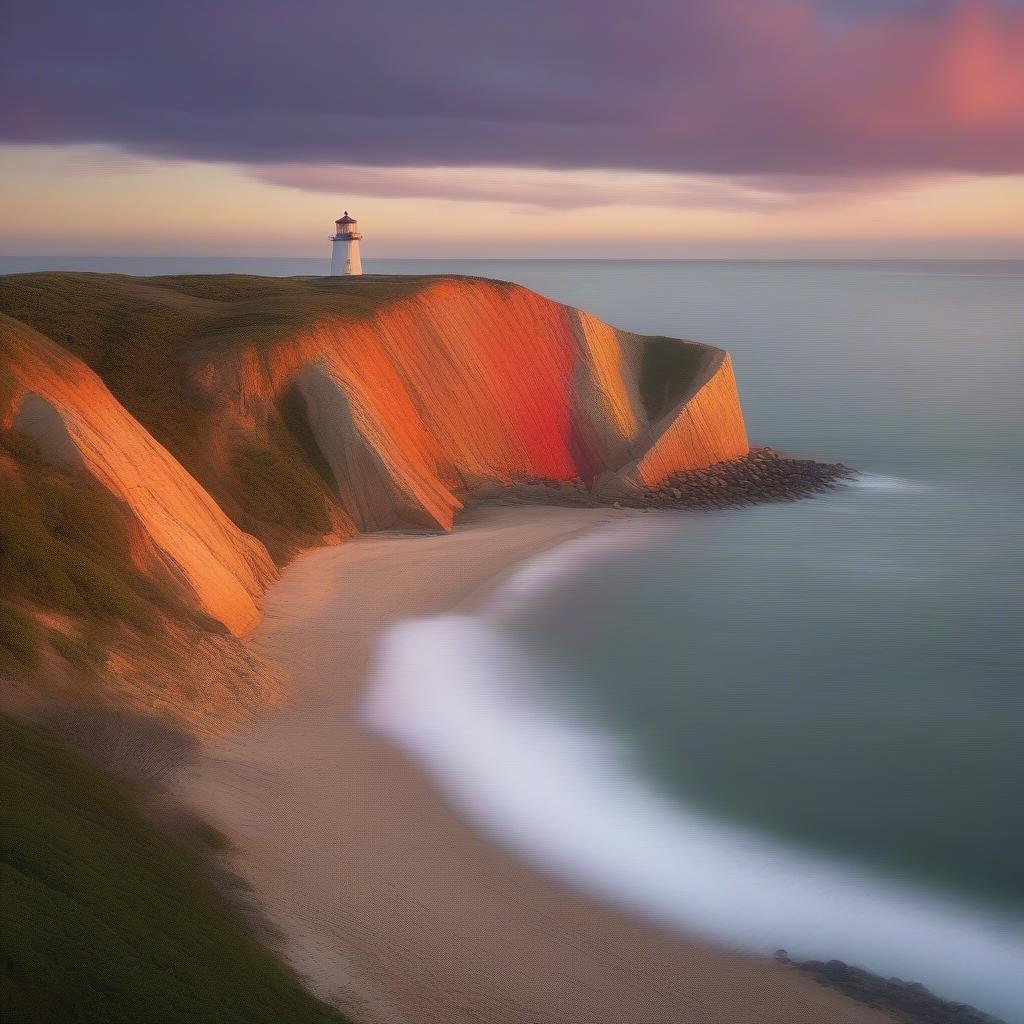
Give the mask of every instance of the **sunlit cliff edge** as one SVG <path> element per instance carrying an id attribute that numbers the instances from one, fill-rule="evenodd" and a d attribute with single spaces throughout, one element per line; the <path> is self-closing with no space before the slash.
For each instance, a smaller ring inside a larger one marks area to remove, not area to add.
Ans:
<path id="1" fill-rule="evenodd" d="M 730 359 L 724 351 L 692 342 L 636 336 L 518 286 L 468 277 L 271 279 L 230 275 L 142 279 L 111 275 L 45 273 L 0 277 L 0 434 L 0 484 L 22 495 L 52 472 L 60 485 L 95 489 L 108 499 L 134 570 L 238 636 L 258 622 L 260 597 L 286 559 L 303 548 L 373 530 L 411 526 L 449 530 L 459 509 L 476 495 L 522 484 L 574 487 L 608 500 L 640 493 L 678 472 L 745 456 L 749 446 Z M 28 591 L 23 605 L 47 605 L 47 599 Z"/>
<path id="2" fill-rule="evenodd" d="M 100 378 L 79 360 L 20 322 L 5 320 L 2 324 L 14 387 L 4 411 L 4 424 L 33 440 L 46 461 L 76 467 L 122 503 L 123 513 L 142 542 L 135 547 L 139 567 L 163 578 L 193 599 L 201 608 L 236 633 L 244 632 L 258 621 L 257 599 L 277 572 L 263 544 L 234 525 L 214 500 L 111 394 Z"/>

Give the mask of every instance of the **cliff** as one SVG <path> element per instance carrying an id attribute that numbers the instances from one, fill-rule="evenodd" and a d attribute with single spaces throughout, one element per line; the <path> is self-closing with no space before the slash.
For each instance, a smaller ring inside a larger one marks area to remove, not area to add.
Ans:
<path id="1" fill-rule="evenodd" d="M 138 540 L 133 553 L 138 567 L 166 580 L 174 588 L 194 598 L 199 607 L 238 634 L 246 631 L 260 618 L 256 602 L 264 589 L 276 576 L 275 567 L 263 544 L 234 525 L 210 496 L 152 436 L 115 399 L 99 377 L 84 364 L 35 331 L 5 316 L 0 321 L 7 370 L 13 383 L 0 424 L 33 440 L 46 460 L 75 467 L 120 502 Z"/>
<path id="2" fill-rule="evenodd" d="M 665 396 L 653 411 L 641 391 L 649 340 L 611 328 L 587 314 L 543 298 L 523 288 L 483 281 L 442 279 L 355 322 L 327 314 L 302 320 L 301 305 L 285 312 L 291 328 L 257 346 L 236 340 L 196 359 L 190 374 L 195 389 L 213 409 L 219 437 L 264 431 L 278 409 L 290 407 L 298 430 L 311 440 L 337 502 L 359 530 L 378 529 L 401 521 L 448 529 L 465 498 L 485 486 L 537 479 L 554 482 L 578 481 L 598 491 L 648 487 L 670 472 L 744 455 L 749 448 L 727 354 L 687 342 L 673 342 L 693 357 L 664 367 Z"/>
<path id="3" fill-rule="evenodd" d="M 135 569 L 239 635 L 257 621 L 259 596 L 285 560 L 302 547 L 401 524 L 449 530 L 458 511 L 476 493 L 526 482 L 569 483 L 608 499 L 642 493 L 676 472 L 744 456 L 749 448 L 729 356 L 722 351 L 692 342 L 636 336 L 515 285 L 470 278 L 267 279 L 242 276 L 139 278 L 85 274 L 29 274 L 0 278 L 0 437 L 20 439 L 0 450 L 0 484 L 13 489 L 34 487 L 20 443 L 32 445 L 31 457 L 110 497 Z"/>

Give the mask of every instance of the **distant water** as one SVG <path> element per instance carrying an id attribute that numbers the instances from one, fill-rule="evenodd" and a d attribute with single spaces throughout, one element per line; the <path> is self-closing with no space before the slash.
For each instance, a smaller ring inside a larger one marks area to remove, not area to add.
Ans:
<path id="1" fill-rule="evenodd" d="M 526 567 L 478 618 L 450 617 L 401 625 L 386 637 L 369 711 L 376 724 L 416 754 L 482 829 L 561 875 L 637 911 L 751 948 L 850 961 L 886 974 L 903 975 L 1015 1021 L 1024 1021 L 1024 486 L 1024 261 L 977 262 L 365 261 L 368 272 L 467 273 L 516 281 L 634 331 L 692 337 L 732 351 L 752 439 L 804 456 L 844 462 L 863 471 L 856 483 L 816 500 L 700 515 L 651 515 Z M 124 272 L 323 273 L 327 261 L 154 260 L 61 267 Z"/>

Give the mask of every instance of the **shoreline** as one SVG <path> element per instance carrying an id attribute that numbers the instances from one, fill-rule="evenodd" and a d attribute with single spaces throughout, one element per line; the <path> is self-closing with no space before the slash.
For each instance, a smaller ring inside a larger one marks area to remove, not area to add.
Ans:
<path id="1" fill-rule="evenodd" d="M 215 742 L 181 773 L 176 789 L 189 805 L 227 834 L 237 851 L 232 866 L 250 882 L 280 937 L 279 949 L 316 991 L 362 1022 L 579 1022 L 617 1024 L 626 1020 L 701 1024 L 879 1022 L 892 1019 L 818 984 L 786 965 L 720 949 L 642 922 L 549 880 L 480 837 L 454 814 L 445 799 L 403 753 L 363 729 L 356 717 L 378 633 L 396 620 L 474 608 L 512 569 L 546 549 L 640 513 L 612 508 L 482 507 L 466 512 L 450 535 L 376 535 L 299 556 L 267 596 L 265 620 L 249 640 L 254 649 L 293 673 L 294 699 L 225 740 Z"/>

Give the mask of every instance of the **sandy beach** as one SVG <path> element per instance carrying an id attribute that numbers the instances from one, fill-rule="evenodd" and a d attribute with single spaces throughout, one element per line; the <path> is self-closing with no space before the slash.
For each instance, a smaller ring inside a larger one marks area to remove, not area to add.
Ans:
<path id="1" fill-rule="evenodd" d="M 228 739 L 218 741 L 184 770 L 177 787 L 180 795 L 234 843 L 233 866 L 252 886 L 266 915 L 279 932 L 279 948 L 316 991 L 364 1022 L 519 1024 L 663 1024 L 834 1024 L 891 1020 L 810 981 L 786 966 L 711 947 L 701 941 L 671 935 L 557 885 L 479 838 L 458 818 L 418 769 L 399 751 L 359 727 L 357 708 L 378 633 L 396 620 L 472 608 L 506 571 L 545 549 L 635 513 L 610 509 L 494 507 L 473 509 L 448 535 L 373 535 L 297 558 L 265 599 L 265 618 L 248 642 L 291 673 L 296 688 L 292 700 Z"/>

